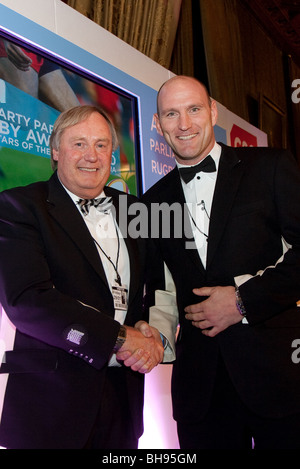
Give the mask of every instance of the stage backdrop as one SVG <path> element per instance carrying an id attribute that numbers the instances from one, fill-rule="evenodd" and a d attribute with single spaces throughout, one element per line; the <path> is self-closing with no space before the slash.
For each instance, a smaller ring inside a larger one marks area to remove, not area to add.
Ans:
<path id="1" fill-rule="evenodd" d="M 48 144 L 53 122 L 61 110 L 75 103 L 91 102 L 109 106 L 108 111 L 118 127 L 120 145 L 114 156 L 109 183 L 119 188 L 139 195 L 174 167 L 174 155 L 156 131 L 153 115 L 156 110 L 156 94 L 161 84 L 174 74 L 168 71 L 58 0 L 44 0 L 40 2 L 33 0 L 0 0 L 0 71 L 0 155 L 0 190 L 13 186 L 26 184 L 35 180 L 48 178 L 51 173 Z M 172 418 L 170 387 L 171 365 L 160 365 L 146 378 L 145 411 L 145 431 L 140 441 L 140 448 L 159 449 L 177 449 L 178 445 L 175 423 Z M 215 130 L 217 140 L 233 146 L 267 146 L 267 136 L 219 104 L 219 118 Z M 24 79 L 19 80 L 19 74 L 12 75 L 7 64 L 9 53 L 13 48 L 21 58 L 23 53 L 32 55 L 40 74 L 35 90 L 26 91 Z M 9 336 L 0 335 L 0 360 L 5 341 L 9 343 Z M 0 329 L 4 325 L 5 317 L 3 311 L 0 317 Z M 0 384 L 0 394 L 6 384 L 3 380 Z M 56 95 L 63 89 L 63 98 Z M 50 87 L 41 86 L 49 82 L 50 77 Z"/>

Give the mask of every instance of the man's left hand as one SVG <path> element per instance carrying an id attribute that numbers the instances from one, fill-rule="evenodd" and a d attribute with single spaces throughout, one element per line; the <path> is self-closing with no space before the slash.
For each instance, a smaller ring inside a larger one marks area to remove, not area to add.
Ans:
<path id="1" fill-rule="evenodd" d="M 235 288 L 232 286 L 221 287 L 221 286 L 214 287 L 204 287 L 192 290 L 195 295 L 209 297 L 202 302 L 185 307 L 186 316 L 185 314 L 186 319 L 190 320 L 194 326 L 200 328 L 203 334 L 210 337 L 213 337 L 232 325 L 242 321 L 243 317 L 237 309 L 236 302 Z"/>

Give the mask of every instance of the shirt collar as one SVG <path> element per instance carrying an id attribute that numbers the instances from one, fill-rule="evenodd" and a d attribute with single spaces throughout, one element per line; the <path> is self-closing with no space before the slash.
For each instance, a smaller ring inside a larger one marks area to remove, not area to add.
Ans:
<path id="1" fill-rule="evenodd" d="M 59 180 L 62 185 L 70 197 L 73 201 L 76 206 L 80 212 L 81 213 L 79 204 L 78 203 L 78 202 L 80 198 L 78 195 L 76 195 L 73 193 L 68 189 L 66 187 L 63 183 Z M 102 197 L 106 197 L 104 190 L 96 197 L 98 198 Z"/>

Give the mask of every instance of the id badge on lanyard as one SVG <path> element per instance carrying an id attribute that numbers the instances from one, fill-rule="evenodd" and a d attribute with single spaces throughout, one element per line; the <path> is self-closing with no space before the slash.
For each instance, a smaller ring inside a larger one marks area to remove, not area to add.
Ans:
<path id="1" fill-rule="evenodd" d="M 128 290 L 125 286 L 113 285 L 112 288 L 112 292 L 114 304 L 114 309 L 116 310 L 120 310 L 127 311 L 128 305 Z"/>

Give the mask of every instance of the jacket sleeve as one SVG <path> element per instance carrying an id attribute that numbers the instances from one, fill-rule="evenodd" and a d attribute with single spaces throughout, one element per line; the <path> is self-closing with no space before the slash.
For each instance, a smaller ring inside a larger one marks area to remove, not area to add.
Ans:
<path id="1" fill-rule="evenodd" d="M 23 335 L 23 344 L 28 340 L 33 348 L 41 348 L 46 345 L 60 349 L 83 359 L 89 364 L 99 369 L 105 365 L 109 359 L 119 330 L 119 323 L 113 317 L 103 313 L 94 305 L 82 300 L 80 293 L 72 295 L 62 292 L 54 280 L 49 268 L 45 245 L 45 241 L 41 235 L 40 222 L 30 206 L 18 194 L 17 198 L 14 191 L 8 191 L 0 194 L 0 301 L 9 319 L 19 333 Z M 77 272 L 76 267 L 70 261 L 68 283 L 78 281 L 78 276 L 82 275 L 82 282 L 85 283 L 84 271 Z M 57 242 L 53 233 L 53 243 Z M 58 252 L 63 249 L 57 246 Z M 72 252 L 70 247 L 70 260 Z"/>
<path id="2" fill-rule="evenodd" d="M 263 322 L 277 316 L 280 322 L 280 313 L 297 308 L 297 302 L 300 298 L 300 182 L 299 169 L 293 157 L 287 152 L 280 152 L 276 162 L 274 161 L 275 169 L 273 177 L 273 185 L 274 203 L 277 215 L 276 225 L 272 229 L 278 229 L 278 234 L 282 240 L 282 256 L 272 265 L 266 266 L 254 275 L 245 274 L 235 279 L 238 285 L 247 314 L 247 319 L 250 325 Z"/>
<path id="3" fill-rule="evenodd" d="M 161 257 L 155 242 L 150 238 L 148 238 L 147 247 L 146 285 L 145 291 L 144 304 L 145 308 L 149 313 L 149 324 L 157 329 L 163 335 L 166 342 L 163 363 L 175 361 L 175 346 L 177 330 L 179 323 L 179 318 L 176 295 L 176 289 L 170 272 Z"/>
<path id="4" fill-rule="evenodd" d="M 149 308 L 149 325 L 156 327 L 166 340 L 163 363 L 164 361 L 165 363 L 174 361 L 176 357 L 175 346 L 177 330 L 179 322 L 179 315 L 176 300 L 176 290 L 170 273 L 166 266 L 164 266 L 166 290 L 155 290 L 155 296 L 154 305 Z"/>

